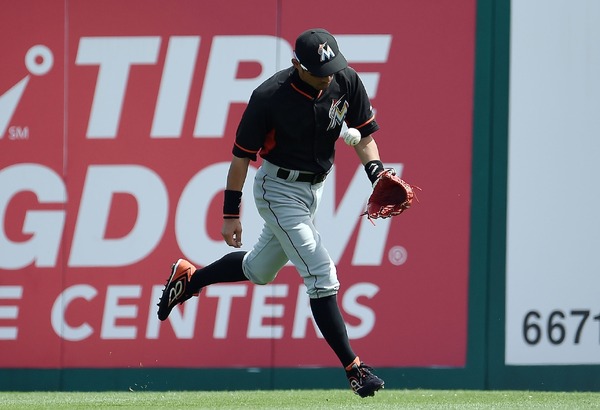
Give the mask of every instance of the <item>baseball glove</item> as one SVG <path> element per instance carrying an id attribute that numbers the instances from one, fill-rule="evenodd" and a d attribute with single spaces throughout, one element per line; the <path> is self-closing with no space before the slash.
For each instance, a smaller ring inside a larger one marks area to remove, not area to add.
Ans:
<path id="1" fill-rule="evenodd" d="M 412 202 L 416 197 L 414 190 L 420 188 L 409 184 L 397 176 L 394 169 L 386 169 L 380 173 L 373 186 L 373 191 L 368 200 L 366 211 L 361 215 L 367 215 L 367 219 L 387 218 L 401 214 L 403 212 L 411 206 Z"/>

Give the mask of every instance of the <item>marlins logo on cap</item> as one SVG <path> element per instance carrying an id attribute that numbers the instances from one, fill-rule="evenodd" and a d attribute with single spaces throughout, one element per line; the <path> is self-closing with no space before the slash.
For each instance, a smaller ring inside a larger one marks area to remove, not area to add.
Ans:
<path id="1" fill-rule="evenodd" d="M 347 62 L 345 58 L 339 50 L 336 39 L 327 30 L 318 28 L 308 30 L 302 33 L 296 40 L 294 53 L 299 62 L 313 75 L 321 77 L 325 77 L 333 74 L 347 67 Z"/>
<path id="2" fill-rule="evenodd" d="M 324 62 L 329 60 L 335 57 L 335 54 L 331 48 L 327 43 L 323 43 L 325 44 L 320 44 L 318 49 L 318 53 L 320 56 L 320 62 Z"/>

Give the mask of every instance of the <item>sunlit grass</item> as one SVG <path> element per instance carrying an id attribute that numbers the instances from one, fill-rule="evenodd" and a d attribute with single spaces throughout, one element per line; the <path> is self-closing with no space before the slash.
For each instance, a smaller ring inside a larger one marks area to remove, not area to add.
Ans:
<path id="1" fill-rule="evenodd" d="M 382 390 L 373 397 L 362 399 L 355 395 L 349 390 L 276 390 L 272 391 L 168 392 L 129 391 L 123 392 L 0 392 L 0 408 L 13 409 L 30 409 L 132 408 L 141 409 L 145 408 L 232 409 L 413 409 L 581 409 L 600 408 L 600 393 L 585 393 L 512 391 L 421 390 Z"/>

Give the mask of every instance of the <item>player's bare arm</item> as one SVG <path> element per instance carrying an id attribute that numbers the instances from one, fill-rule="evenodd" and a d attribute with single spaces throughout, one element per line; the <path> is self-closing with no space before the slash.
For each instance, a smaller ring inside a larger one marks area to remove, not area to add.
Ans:
<path id="1" fill-rule="evenodd" d="M 358 144 L 354 146 L 354 148 L 362 164 L 366 165 L 369 161 L 380 160 L 379 152 L 378 147 L 372 135 L 362 138 Z"/>
<path id="2" fill-rule="evenodd" d="M 226 189 L 230 190 L 241 191 L 243 187 L 246 178 L 250 160 L 249 158 L 241 158 L 233 155 L 232 159 L 227 177 Z"/>
<path id="3" fill-rule="evenodd" d="M 373 185 L 384 170 L 383 162 L 381 162 L 377 144 L 371 134 L 368 137 L 362 138 L 358 144 L 354 146 L 354 148 L 360 160 L 363 165 L 369 179 Z"/>
<path id="4" fill-rule="evenodd" d="M 233 156 L 227 177 L 226 189 L 232 191 L 240 191 L 241 193 L 246 178 L 250 159 Z M 242 226 L 239 217 L 237 218 L 224 218 L 221 233 L 225 241 L 228 245 L 239 249 L 242 245 Z"/>

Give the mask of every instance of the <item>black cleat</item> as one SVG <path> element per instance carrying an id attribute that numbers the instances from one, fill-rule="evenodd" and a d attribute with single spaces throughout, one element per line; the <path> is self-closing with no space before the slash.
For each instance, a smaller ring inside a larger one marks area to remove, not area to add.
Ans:
<path id="1" fill-rule="evenodd" d="M 197 296 L 200 292 L 192 294 L 188 292 L 188 288 L 189 282 L 196 269 L 190 262 L 184 259 L 180 259 L 172 265 L 171 273 L 163 290 L 158 306 L 158 312 L 157 312 L 159 320 L 163 321 L 167 319 L 171 311 L 176 305 L 184 302 L 193 296 Z"/>
<path id="2" fill-rule="evenodd" d="M 362 398 L 374 396 L 375 392 L 384 387 L 384 381 L 372 373 L 373 369 L 361 362 L 360 365 L 353 364 L 351 369 L 346 371 L 346 374 L 350 384 L 351 389 Z"/>

